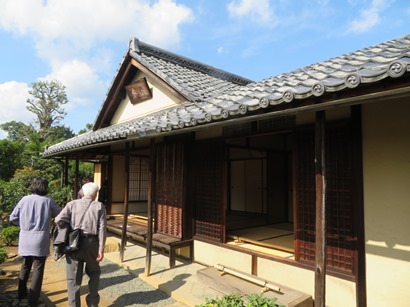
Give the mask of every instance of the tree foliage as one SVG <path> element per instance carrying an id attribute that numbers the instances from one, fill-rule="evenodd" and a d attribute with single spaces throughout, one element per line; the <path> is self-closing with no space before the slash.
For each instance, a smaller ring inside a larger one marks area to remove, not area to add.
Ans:
<path id="1" fill-rule="evenodd" d="M 28 194 L 29 190 L 23 183 L 17 181 L 17 180 L 12 179 L 8 181 L 4 181 L 0 180 L 0 216 L 2 217 L 1 224 L 4 225 L 4 219 L 10 214 L 12 210 L 23 196 Z"/>
<path id="2" fill-rule="evenodd" d="M 33 126 L 24 124 L 25 123 L 14 121 L 9 121 L 11 122 L 7 122 L 0 125 L 0 128 L 5 131 L 8 135 L 7 139 L 14 142 L 23 142 L 28 141 L 29 136 L 36 132 Z"/>
<path id="3" fill-rule="evenodd" d="M 13 177 L 15 170 L 21 166 L 21 155 L 23 151 L 23 147 L 17 142 L 12 142 L 8 140 L 0 140 L 0 179 L 7 180 Z"/>
<path id="4" fill-rule="evenodd" d="M 64 85 L 60 82 L 56 80 L 46 81 L 35 82 L 31 84 L 32 89 L 28 93 L 34 97 L 27 100 L 28 105 L 27 108 L 30 112 L 34 113 L 37 117 L 36 122 L 39 126 L 39 133 L 42 140 L 44 140 L 47 136 L 51 127 L 59 123 L 65 117 L 66 113 L 63 107 L 68 101 Z"/>
<path id="5" fill-rule="evenodd" d="M 85 127 L 86 128 L 81 129 L 78 133 L 79 135 L 87 132 L 92 130 L 93 126 L 91 123 L 87 123 Z"/>
<path id="6" fill-rule="evenodd" d="M 49 193 L 60 206 L 64 206 L 66 202 L 72 200 L 73 196 L 75 171 L 75 161 L 69 162 L 68 180 L 69 186 L 63 186 L 63 177 L 64 163 L 57 159 L 45 159 L 40 155 L 46 147 L 75 136 L 71 129 L 63 125 L 58 125 L 66 114 L 63 107 L 68 102 L 65 87 L 58 81 L 42 81 L 32 83 L 32 88 L 29 92 L 33 98 L 27 100 L 27 109 L 36 115 L 35 124 L 27 124 L 17 121 L 13 121 L 1 124 L 0 128 L 7 132 L 7 140 L 0 140 L 0 183 L 0 226 L 4 223 L 4 219 L 11 211 L 21 198 L 29 193 L 28 188 L 34 178 L 40 176 L 46 178 L 49 182 Z M 79 163 L 79 177 L 93 178 L 93 163 Z M 85 131 L 92 129 L 92 125 L 87 124 Z"/>

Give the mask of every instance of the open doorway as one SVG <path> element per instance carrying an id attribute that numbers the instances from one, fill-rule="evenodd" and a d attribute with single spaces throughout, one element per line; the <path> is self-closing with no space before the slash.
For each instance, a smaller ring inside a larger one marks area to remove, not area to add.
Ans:
<path id="1" fill-rule="evenodd" d="M 232 139 L 228 141 L 229 145 L 229 161 L 228 165 L 229 189 L 226 216 L 227 241 L 232 240 L 285 251 L 290 253 L 294 251 L 293 242 L 294 238 L 293 217 L 292 168 L 291 135 L 286 133 Z"/>

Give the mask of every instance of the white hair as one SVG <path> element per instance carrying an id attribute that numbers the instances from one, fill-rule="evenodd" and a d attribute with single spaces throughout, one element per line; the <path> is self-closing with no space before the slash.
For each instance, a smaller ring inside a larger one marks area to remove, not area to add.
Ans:
<path id="1" fill-rule="evenodd" d="M 96 183 L 92 182 L 88 182 L 82 186 L 82 191 L 84 196 L 92 196 L 96 194 L 99 190 L 99 186 Z"/>

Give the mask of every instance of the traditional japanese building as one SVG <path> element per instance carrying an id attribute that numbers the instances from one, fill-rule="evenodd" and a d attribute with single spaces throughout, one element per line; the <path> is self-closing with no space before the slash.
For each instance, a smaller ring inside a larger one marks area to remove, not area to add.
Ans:
<path id="1" fill-rule="evenodd" d="M 410 205 L 410 36 L 405 36 L 315 64 L 258 81 L 253 81 L 132 39 L 94 123 L 93 130 L 45 149 L 44 157 L 95 162 L 95 180 L 107 187 L 107 213 L 114 217 L 125 217 L 125 227 L 132 216 L 142 216 L 153 222 L 153 229 L 147 226 L 137 229 L 133 235 L 154 244 L 173 246 L 172 252 L 210 266 L 223 265 L 244 273 L 273 281 L 312 295 L 315 299 L 326 293 L 326 306 L 406 306 L 410 300 Z"/>

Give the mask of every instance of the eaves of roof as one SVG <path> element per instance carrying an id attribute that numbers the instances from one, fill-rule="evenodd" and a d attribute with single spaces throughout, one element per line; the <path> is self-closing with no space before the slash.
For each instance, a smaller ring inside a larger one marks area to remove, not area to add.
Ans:
<path id="1" fill-rule="evenodd" d="M 192 102 L 207 100 L 224 92 L 236 89 L 239 86 L 246 85 L 254 81 L 179 55 L 145 43 L 134 38 L 129 41 L 129 47 L 120 64 L 119 68 L 116 73 L 109 90 L 94 122 L 94 127 L 100 128 L 106 126 L 110 116 L 107 112 L 108 108 L 112 112 L 115 107 L 111 100 L 118 91 L 119 86 L 123 90 L 125 85 L 123 82 L 130 82 L 133 76 L 125 76 L 125 74 L 135 73 L 136 69 L 141 69 L 162 82 L 169 87 L 182 98 L 182 102 L 186 100 Z M 135 65 L 139 67 L 132 67 Z"/>
<path id="2" fill-rule="evenodd" d="M 232 88 L 224 88 L 220 90 L 209 89 L 209 96 L 198 98 L 160 112 L 84 134 L 49 147 L 44 153 L 44 157 L 50 157 L 87 146 L 123 139 L 132 136 L 144 137 L 164 133 L 181 132 L 180 129 L 191 129 L 202 124 L 218 123 L 239 117 L 251 117 L 262 112 L 270 106 L 282 105 L 284 110 L 288 106 L 294 110 L 307 99 L 320 99 L 335 93 L 339 93 L 366 85 L 376 85 L 379 81 L 389 78 L 396 79 L 408 74 L 410 70 L 410 35 L 402 37 L 366 48 L 286 73 L 271 77 L 258 82 L 246 83 L 242 85 L 235 84 Z M 135 50 L 131 52 L 140 61 L 152 69 L 159 75 L 163 74 L 166 81 L 167 65 L 179 65 L 165 56 L 152 57 L 144 53 L 145 48 L 156 48 L 151 46 L 139 44 L 139 53 Z M 180 70 L 181 75 L 176 76 L 175 70 L 172 70 L 174 84 L 176 88 L 185 86 L 183 82 L 179 83 L 178 78 L 183 78 L 186 71 Z M 156 61 L 163 61 L 161 67 Z"/>

